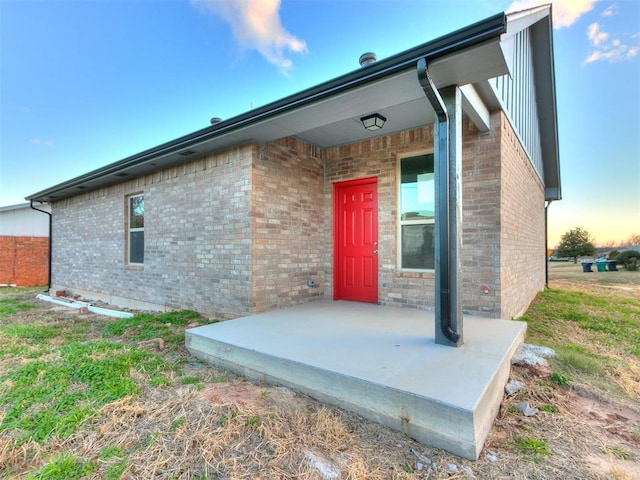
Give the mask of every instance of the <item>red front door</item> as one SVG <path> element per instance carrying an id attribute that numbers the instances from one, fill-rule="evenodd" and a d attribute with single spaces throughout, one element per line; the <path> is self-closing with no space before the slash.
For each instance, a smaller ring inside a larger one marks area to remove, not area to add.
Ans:
<path id="1" fill-rule="evenodd" d="M 378 233 L 377 178 L 368 178 L 334 184 L 334 299 L 338 299 L 378 303 Z"/>

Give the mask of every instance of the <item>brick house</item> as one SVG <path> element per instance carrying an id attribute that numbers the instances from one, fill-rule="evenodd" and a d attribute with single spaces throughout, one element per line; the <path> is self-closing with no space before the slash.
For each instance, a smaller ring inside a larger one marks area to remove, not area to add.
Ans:
<path id="1" fill-rule="evenodd" d="M 49 224 L 48 215 L 33 210 L 28 203 L 0 207 L 0 285 L 14 285 L 23 287 L 47 285 L 48 281 L 49 235 Z"/>
<path id="2" fill-rule="evenodd" d="M 29 196 L 29 200 L 51 204 L 53 219 L 52 286 L 119 305 L 160 310 L 185 308 L 226 319 L 322 299 L 342 299 L 437 311 L 438 274 L 447 255 L 455 257 L 449 272 L 461 284 L 454 299 L 465 311 L 502 319 L 519 316 L 546 282 L 545 203 L 560 198 L 560 185 L 550 6 L 507 15 L 500 14 L 286 98 L 223 121 Z M 443 121 L 436 116 L 430 95 L 447 105 L 449 146 L 441 147 Z M 446 229 L 440 208 L 449 204 L 452 229 Z M 450 166 L 449 186 L 444 188 L 442 164 Z M 441 233 L 449 230 L 450 247 L 444 248 Z"/>

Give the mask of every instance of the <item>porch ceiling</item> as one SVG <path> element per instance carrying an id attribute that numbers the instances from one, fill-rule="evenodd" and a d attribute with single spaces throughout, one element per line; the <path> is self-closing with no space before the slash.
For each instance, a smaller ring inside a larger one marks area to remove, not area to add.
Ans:
<path id="1" fill-rule="evenodd" d="M 215 137 L 198 144 L 197 153 L 204 153 L 251 141 L 263 143 L 288 136 L 296 136 L 324 148 L 365 140 L 378 135 L 384 135 L 433 123 L 434 114 L 418 82 L 415 64 L 411 64 L 404 71 L 300 107 Z M 495 40 L 434 61 L 430 66 L 432 78 L 438 87 L 450 85 L 483 84 L 489 79 L 508 72 L 499 41 Z M 365 130 L 359 119 L 371 113 L 379 113 L 387 119 L 383 129 L 375 133 Z M 489 106 L 498 106 L 488 88 L 478 88 L 486 94 L 483 99 Z"/>
<path id="2" fill-rule="evenodd" d="M 245 131 L 238 132 L 240 141 L 251 139 L 262 142 L 293 135 L 325 148 L 365 140 L 375 136 L 388 134 L 434 123 L 434 114 L 419 84 L 415 64 L 408 69 L 400 73 L 343 93 L 279 116 L 257 125 L 253 125 Z M 437 86 L 462 85 L 485 82 L 489 78 L 507 73 L 507 67 L 498 42 L 493 41 L 433 62 L 430 67 L 432 77 Z M 379 113 L 387 119 L 382 130 L 373 134 L 363 128 L 359 118 L 372 113 Z M 484 103 L 496 105 L 491 95 L 485 95 Z"/>
<path id="3" fill-rule="evenodd" d="M 349 91 L 270 119 L 234 133 L 238 143 L 250 140 L 265 142 L 288 136 L 295 136 L 324 148 L 358 141 L 415 127 L 433 122 L 433 113 L 418 83 L 415 68 L 368 85 Z M 363 128 L 360 118 L 371 113 L 379 113 L 387 119 L 383 129 L 375 133 L 370 132 Z M 225 140 L 220 138 L 212 141 L 216 143 Z"/>

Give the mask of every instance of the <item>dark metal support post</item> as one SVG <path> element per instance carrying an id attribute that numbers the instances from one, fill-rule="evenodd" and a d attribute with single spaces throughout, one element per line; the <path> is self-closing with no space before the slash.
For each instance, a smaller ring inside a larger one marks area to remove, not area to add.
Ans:
<path id="1" fill-rule="evenodd" d="M 425 94 L 436 114 L 434 126 L 435 188 L 435 279 L 436 283 L 435 312 L 436 320 L 435 341 L 439 344 L 457 347 L 463 345 L 463 321 L 461 285 L 462 287 L 460 254 L 461 248 L 461 207 L 462 199 L 460 182 L 461 172 L 461 92 L 457 86 L 448 87 L 439 92 L 430 78 L 426 59 L 420 59 L 417 64 L 418 78 Z"/>
<path id="2" fill-rule="evenodd" d="M 461 346 L 463 342 L 463 309 L 461 252 L 462 248 L 462 190 L 461 186 L 462 164 L 462 97 L 460 89 L 456 86 L 450 86 L 440 90 L 443 99 L 447 109 L 449 119 L 448 124 L 448 152 L 447 165 L 448 185 L 441 185 L 442 189 L 436 198 L 448 198 L 448 232 L 449 242 L 448 265 L 449 301 L 449 314 L 451 329 L 457 333 L 457 337 L 453 338 L 436 334 L 436 343 L 455 346 Z"/>

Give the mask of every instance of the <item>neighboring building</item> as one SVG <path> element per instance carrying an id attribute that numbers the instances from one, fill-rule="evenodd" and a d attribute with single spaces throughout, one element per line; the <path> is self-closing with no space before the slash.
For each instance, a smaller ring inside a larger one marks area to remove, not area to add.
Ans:
<path id="1" fill-rule="evenodd" d="M 37 212 L 31 208 L 29 203 L 0 207 L 0 285 L 32 286 L 47 285 L 48 281 L 49 235 L 49 216 L 41 212 Z M 45 205 L 42 209 L 47 211 L 51 209 Z"/>
<path id="2" fill-rule="evenodd" d="M 52 287 L 126 306 L 163 310 L 187 308 L 221 318 L 230 318 L 326 298 L 372 302 L 387 306 L 434 309 L 436 293 L 437 234 L 438 208 L 447 197 L 439 193 L 437 163 L 443 150 L 434 139 L 434 111 L 421 80 L 427 67 L 449 110 L 451 145 L 457 149 L 450 163 L 461 184 L 461 206 L 452 192 L 453 216 L 460 207 L 462 246 L 458 249 L 455 236 L 451 248 L 461 265 L 463 310 L 491 317 L 511 318 L 520 315 L 545 284 L 545 202 L 561 199 L 551 21 L 549 6 L 508 15 L 501 14 L 291 96 L 153 148 L 27 197 L 51 204 L 53 217 Z M 363 120 L 383 123 L 378 130 L 364 129 Z"/>

